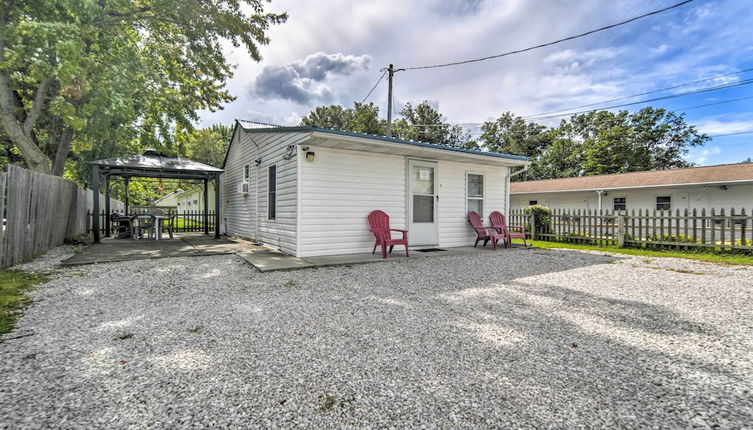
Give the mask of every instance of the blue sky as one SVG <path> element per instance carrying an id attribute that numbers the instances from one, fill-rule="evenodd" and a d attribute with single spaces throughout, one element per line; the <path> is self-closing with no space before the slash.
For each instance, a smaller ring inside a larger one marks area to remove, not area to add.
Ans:
<path id="1" fill-rule="evenodd" d="M 219 113 L 203 112 L 202 124 L 227 123 L 237 118 L 293 125 L 316 105 L 338 103 L 348 106 L 363 99 L 389 62 L 399 67 L 441 63 L 484 56 L 543 43 L 613 23 L 676 3 L 680 0 L 648 1 L 551 0 L 547 1 L 471 1 L 383 0 L 376 2 L 333 0 L 314 2 L 303 0 L 274 0 L 269 8 L 290 13 L 288 22 L 270 30 L 271 43 L 261 49 L 264 61 L 253 63 L 242 49 L 227 48 L 227 55 L 238 67 L 227 88 L 238 98 Z M 636 94 L 753 68 L 753 4 L 744 0 L 696 0 L 688 5 L 621 27 L 535 51 L 483 62 L 440 69 L 399 72 L 395 78 L 395 99 L 398 107 L 406 102 L 430 101 L 453 123 L 464 124 L 475 134 L 480 123 L 508 111 L 525 116 Z M 753 99 L 684 110 L 687 121 L 709 135 L 753 131 Z M 691 150 L 688 159 L 702 165 L 737 162 L 753 156 L 753 134 L 713 138 L 705 147 Z M 753 97 L 753 85 L 742 86 L 650 103 L 672 110 L 746 97 Z M 673 93 L 753 79 L 753 71 L 676 89 Z M 386 111 L 386 82 L 382 82 L 369 99 Z M 636 105 L 625 109 L 634 110 L 646 105 Z M 650 96 L 674 94 L 669 91 Z"/>

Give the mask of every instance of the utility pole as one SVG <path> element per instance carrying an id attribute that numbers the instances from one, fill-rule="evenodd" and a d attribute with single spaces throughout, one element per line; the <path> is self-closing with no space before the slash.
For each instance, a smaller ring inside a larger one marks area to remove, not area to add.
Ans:
<path id="1" fill-rule="evenodd" d="M 388 74 L 388 107 L 387 118 L 386 133 L 387 137 L 391 137 L 392 108 L 393 79 L 394 69 L 393 64 L 390 64 L 387 70 Z"/>
<path id="2" fill-rule="evenodd" d="M 388 75 L 388 108 L 387 117 L 386 134 L 388 138 L 392 136 L 391 130 L 392 116 L 393 105 L 392 107 L 393 99 L 393 77 L 394 73 L 406 70 L 404 69 L 395 69 L 392 63 L 387 69 Z"/>

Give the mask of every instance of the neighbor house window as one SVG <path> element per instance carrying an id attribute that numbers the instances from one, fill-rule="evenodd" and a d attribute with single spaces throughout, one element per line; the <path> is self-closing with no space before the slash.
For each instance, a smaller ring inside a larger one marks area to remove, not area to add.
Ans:
<path id="1" fill-rule="evenodd" d="M 269 166 L 268 175 L 268 219 L 276 219 L 276 165 Z"/>
<path id="2" fill-rule="evenodd" d="M 664 211 L 665 210 L 671 210 L 671 197 L 669 196 L 660 196 L 656 197 L 656 210 Z"/>
<path id="3" fill-rule="evenodd" d="M 472 211 L 476 212 L 483 217 L 484 182 L 484 176 L 481 174 L 468 173 L 466 178 L 467 186 L 467 191 L 466 195 L 467 199 L 467 213 Z"/>
<path id="4" fill-rule="evenodd" d="M 244 172 L 243 181 L 246 182 L 250 182 L 250 165 L 245 165 L 244 168 Z"/>
<path id="5" fill-rule="evenodd" d="M 530 200 L 529 202 L 529 206 L 537 205 L 538 204 L 537 200 Z"/>
<path id="6" fill-rule="evenodd" d="M 618 198 L 614 198 L 613 201 L 613 210 L 616 211 L 625 211 L 626 209 L 626 198 L 624 197 L 620 197 Z"/>

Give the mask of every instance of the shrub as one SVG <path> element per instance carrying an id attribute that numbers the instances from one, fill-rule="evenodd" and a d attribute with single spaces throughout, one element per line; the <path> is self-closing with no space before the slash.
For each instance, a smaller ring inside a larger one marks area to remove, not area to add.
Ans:
<path id="1" fill-rule="evenodd" d="M 547 207 L 539 205 L 533 205 L 525 208 L 524 212 L 528 220 L 533 217 L 536 232 L 547 234 L 552 232 L 552 210 Z M 531 227 L 529 223 L 525 226 L 529 231 Z"/>
<path id="2" fill-rule="evenodd" d="M 90 234 L 86 234 L 82 233 L 77 235 L 73 238 L 65 240 L 65 243 L 72 245 L 82 245 L 87 246 L 93 243 L 93 236 Z"/>

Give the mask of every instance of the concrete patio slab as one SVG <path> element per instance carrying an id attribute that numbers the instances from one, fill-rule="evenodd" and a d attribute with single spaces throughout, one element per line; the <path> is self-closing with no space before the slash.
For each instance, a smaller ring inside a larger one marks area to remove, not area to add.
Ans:
<path id="1" fill-rule="evenodd" d="M 63 266 L 137 260 L 158 258 L 214 255 L 235 253 L 247 245 L 224 238 L 218 239 L 198 233 L 176 234 L 174 239 L 167 239 L 158 241 L 152 240 L 104 239 L 101 243 L 92 245 L 84 249 L 70 258 L 62 262 Z"/>

